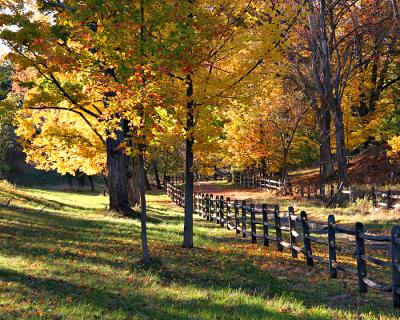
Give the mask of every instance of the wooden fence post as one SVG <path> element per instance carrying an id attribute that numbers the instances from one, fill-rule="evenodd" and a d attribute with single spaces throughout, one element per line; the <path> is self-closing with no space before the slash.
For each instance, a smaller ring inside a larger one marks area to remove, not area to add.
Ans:
<path id="1" fill-rule="evenodd" d="M 386 200 L 387 209 L 391 209 L 392 207 L 391 190 L 388 190 L 387 195 L 386 193 L 387 197 Z"/>
<path id="2" fill-rule="evenodd" d="M 236 234 L 238 234 L 240 233 L 239 228 L 238 230 L 240 224 L 239 221 L 239 203 L 237 199 L 235 199 L 234 202 L 234 208 L 235 222 L 235 226 Z"/>
<path id="3" fill-rule="evenodd" d="M 330 277 L 333 278 L 337 278 L 337 271 L 336 267 L 333 266 L 333 263 L 336 263 L 336 248 L 335 231 L 334 226 L 335 222 L 335 218 L 334 215 L 329 215 L 328 220 L 328 241 L 329 261 L 329 265 Z"/>
<path id="4" fill-rule="evenodd" d="M 317 183 L 314 183 L 314 191 L 313 189 L 314 193 L 314 197 L 317 198 L 318 194 Z"/>
<path id="5" fill-rule="evenodd" d="M 353 191 L 350 185 L 349 190 L 349 200 L 350 204 L 353 203 Z"/>
<path id="6" fill-rule="evenodd" d="M 223 196 L 220 196 L 220 200 L 219 211 L 220 211 L 219 215 L 220 219 L 220 226 L 223 227 L 224 227 L 224 198 Z"/>
<path id="7" fill-rule="evenodd" d="M 231 220 L 231 202 L 230 197 L 227 197 L 226 202 L 226 226 L 229 231 L 229 224 Z"/>
<path id="8" fill-rule="evenodd" d="M 375 191 L 375 187 L 371 187 L 371 198 L 373 205 L 373 207 L 377 207 L 377 200 Z"/>
<path id="9" fill-rule="evenodd" d="M 393 308 L 400 308 L 400 225 L 395 225 L 397 226 L 393 226 L 391 233 L 391 237 L 392 267 L 392 286 Z"/>
<path id="10" fill-rule="evenodd" d="M 303 239 L 305 252 L 306 260 L 308 266 L 313 266 L 313 260 L 311 256 L 312 254 L 312 249 L 311 240 L 307 237 L 311 235 L 310 234 L 309 227 L 307 219 L 307 215 L 305 211 L 302 211 L 300 215 L 301 219 L 303 234 Z"/>
<path id="11" fill-rule="evenodd" d="M 202 202 L 201 211 L 200 215 L 203 217 L 205 217 L 205 211 L 206 213 L 205 209 L 206 201 L 205 195 L 206 194 L 202 193 Z"/>
<path id="12" fill-rule="evenodd" d="M 218 225 L 220 222 L 220 209 L 219 211 L 220 203 L 219 197 L 218 194 L 215 198 L 215 220 Z"/>
<path id="13" fill-rule="evenodd" d="M 293 258 L 297 258 L 298 254 L 296 250 L 292 247 L 296 245 L 296 238 L 298 234 L 297 234 L 295 226 L 296 222 L 293 218 L 295 219 L 294 214 L 294 209 L 293 207 L 289 207 L 288 210 L 289 225 L 290 241 L 291 253 Z"/>
<path id="14" fill-rule="evenodd" d="M 246 236 L 246 201 L 243 200 L 242 203 L 242 237 L 245 238 Z"/>
<path id="15" fill-rule="evenodd" d="M 197 193 L 193 192 L 193 213 L 197 212 Z"/>
<path id="16" fill-rule="evenodd" d="M 251 224 L 251 242 L 253 243 L 257 243 L 256 232 L 257 232 L 256 228 L 255 219 L 255 208 L 254 204 L 251 204 L 250 206 Z"/>
<path id="17" fill-rule="evenodd" d="M 213 221 L 214 204 L 213 195 L 214 194 L 210 194 L 210 200 L 209 215 L 209 219 L 207 220 L 212 221 Z"/>
<path id="18" fill-rule="evenodd" d="M 321 192 L 321 197 L 322 201 L 326 201 L 325 185 L 323 183 L 321 186 L 320 194 Z"/>
<path id="19" fill-rule="evenodd" d="M 210 204 L 210 197 L 208 193 L 206 195 L 206 205 L 205 216 L 207 220 L 209 220 Z"/>
<path id="20" fill-rule="evenodd" d="M 307 199 L 310 200 L 311 196 L 311 188 L 310 183 L 308 183 L 307 188 Z"/>
<path id="21" fill-rule="evenodd" d="M 365 244 L 364 237 L 363 239 L 362 235 L 364 232 L 364 228 L 362 223 L 358 221 L 355 225 L 356 253 L 358 276 L 359 292 L 362 293 L 366 293 L 367 291 L 367 286 L 364 282 L 363 280 L 367 275 L 366 265 L 366 261 L 363 260 L 362 256 L 365 255 Z"/>
<path id="22" fill-rule="evenodd" d="M 268 240 L 269 235 L 268 220 L 268 216 L 267 205 L 265 204 L 262 205 L 263 224 L 263 242 L 264 246 L 269 246 L 269 238 Z"/>
<path id="23" fill-rule="evenodd" d="M 281 220 L 279 210 L 279 206 L 276 205 L 274 209 L 275 226 L 276 234 L 276 243 L 277 251 L 283 252 L 283 247 L 281 243 L 282 239 Z"/>
<path id="24" fill-rule="evenodd" d="M 301 180 L 300 189 L 300 194 L 301 198 L 304 198 L 304 186 L 302 181 Z"/>
<path id="25" fill-rule="evenodd" d="M 331 184 L 330 189 L 330 200 L 332 203 L 334 196 L 334 186 L 335 185 Z"/>

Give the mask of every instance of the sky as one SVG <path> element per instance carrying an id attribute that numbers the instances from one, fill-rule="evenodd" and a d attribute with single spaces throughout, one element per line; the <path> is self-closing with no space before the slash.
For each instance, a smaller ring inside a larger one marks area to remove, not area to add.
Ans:
<path id="1" fill-rule="evenodd" d="M 9 51 L 7 47 L 3 44 L 0 42 L 0 57 L 1 57 Z"/>

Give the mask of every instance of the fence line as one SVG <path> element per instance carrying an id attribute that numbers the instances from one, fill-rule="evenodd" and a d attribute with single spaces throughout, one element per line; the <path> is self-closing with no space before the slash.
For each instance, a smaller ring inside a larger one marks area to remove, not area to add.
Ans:
<path id="1" fill-rule="evenodd" d="M 229 230 L 234 230 L 244 238 L 250 237 L 252 243 L 256 243 L 261 239 L 263 245 L 268 247 L 273 242 L 276 246 L 276 251 L 290 250 L 292 257 L 297 258 L 299 254 L 304 255 L 307 266 L 313 266 L 315 262 L 327 265 L 331 278 L 337 278 L 337 270 L 357 277 L 359 292 L 364 293 L 370 288 L 384 292 L 391 292 L 394 307 L 400 309 L 400 225 L 393 226 L 390 236 L 373 235 L 365 232 L 362 223 L 357 222 L 354 228 L 348 228 L 336 223 L 334 215 L 329 216 L 326 224 L 322 225 L 317 222 L 309 220 L 304 210 L 297 216 L 293 207 L 289 207 L 286 212 L 280 211 L 279 206 L 265 204 L 259 205 L 237 200 L 217 195 L 214 199 L 213 194 L 194 193 L 194 212 L 207 220 L 212 221 Z M 336 244 L 337 236 L 342 234 L 353 237 L 356 249 L 355 260 L 356 268 L 340 263 L 336 255 L 344 250 Z M 391 270 L 391 284 L 382 284 L 367 277 L 367 269 L 372 265 Z M 182 189 L 168 182 L 166 189 L 168 195 L 178 206 L 184 206 L 184 194 Z M 386 255 L 383 259 L 367 254 L 367 250 L 376 248 L 386 251 Z M 315 254 L 316 245 L 322 245 L 326 247 L 325 254 L 328 258 Z"/>
<path id="2" fill-rule="evenodd" d="M 374 207 L 383 207 L 388 209 L 399 208 L 400 206 L 400 191 L 394 191 L 390 190 L 386 191 L 378 191 L 375 187 L 371 187 L 371 190 L 367 192 L 350 187 L 346 188 L 340 185 L 329 184 L 305 183 L 301 181 L 297 192 L 301 198 L 309 200 L 314 199 L 318 199 L 324 201 L 329 206 L 335 203 L 342 203 L 346 201 L 353 203 L 358 199 L 364 198 L 366 196 L 371 200 Z M 296 193 L 290 180 L 284 182 L 280 180 L 276 180 L 259 176 L 245 175 L 238 173 L 234 173 L 233 181 L 238 185 L 266 190 L 283 190 L 291 194 Z"/>

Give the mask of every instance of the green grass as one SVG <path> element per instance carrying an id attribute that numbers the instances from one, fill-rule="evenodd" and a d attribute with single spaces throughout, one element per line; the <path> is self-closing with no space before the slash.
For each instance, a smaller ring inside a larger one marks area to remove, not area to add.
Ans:
<path id="1" fill-rule="evenodd" d="M 153 193 L 148 196 L 149 206 L 149 244 L 153 260 L 145 266 L 140 259 L 140 222 L 136 219 L 119 218 L 106 212 L 107 198 L 97 194 L 67 192 L 44 189 L 18 189 L 5 183 L 0 183 L 0 204 L 12 200 L 9 207 L 0 207 L 0 319 L 226 319 L 396 319 L 398 315 L 391 308 L 389 295 L 379 299 L 369 294 L 360 298 L 353 281 L 329 280 L 324 266 L 306 267 L 303 259 L 294 260 L 286 253 L 276 253 L 273 249 L 251 244 L 233 233 L 195 216 L 195 249 L 181 249 L 183 210 L 175 207 L 163 193 Z"/>

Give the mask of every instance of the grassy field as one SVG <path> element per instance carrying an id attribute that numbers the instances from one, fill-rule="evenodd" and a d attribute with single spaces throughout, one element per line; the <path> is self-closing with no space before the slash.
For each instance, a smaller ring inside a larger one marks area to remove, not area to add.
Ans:
<path id="1" fill-rule="evenodd" d="M 155 191 L 149 197 L 149 246 L 154 259 L 148 266 L 140 262 L 139 220 L 116 217 L 106 212 L 107 198 L 99 194 L 45 189 L 18 189 L 6 183 L 0 183 L 0 205 L 11 201 L 8 207 L 0 206 L 0 319 L 397 319 L 399 315 L 393 312 L 389 294 L 378 297 L 372 293 L 359 297 L 354 280 L 330 280 L 323 265 L 307 269 L 303 259 L 292 260 L 287 253 L 277 253 L 273 249 L 251 244 L 235 234 L 195 216 L 195 248 L 191 250 L 181 249 L 183 211 L 171 203 L 165 194 Z"/>

